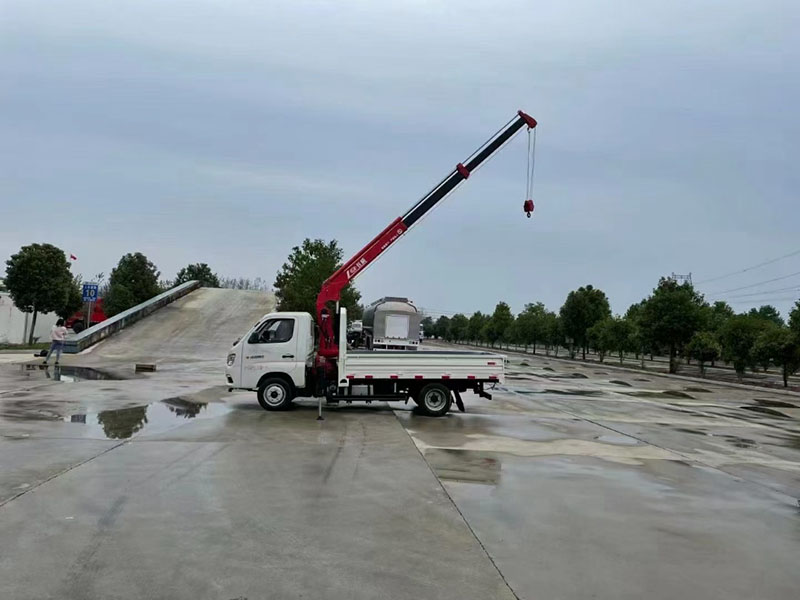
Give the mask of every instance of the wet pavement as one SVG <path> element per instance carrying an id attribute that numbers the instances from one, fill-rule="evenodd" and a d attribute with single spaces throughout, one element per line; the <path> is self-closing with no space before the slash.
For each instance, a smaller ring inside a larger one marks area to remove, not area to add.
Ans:
<path id="1" fill-rule="evenodd" d="M 12 598 L 284 598 L 632 598 L 794 599 L 800 586 L 800 396 L 722 387 L 536 357 L 510 357 L 508 382 L 494 391 L 492 402 L 466 393 L 467 412 L 431 420 L 402 405 L 344 406 L 325 410 L 325 421 L 316 421 L 316 403 L 306 400 L 284 414 L 261 411 L 252 393 L 229 393 L 220 382 L 225 343 L 201 345 L 191 336 L 182 346 L 172 340 L 164 369 L 142 375 L 133 374 L 132 362 L 164 350 L 155 330 L 174 331 L 168 319 L 144 333 L 140 331 L 63 365 L 59 381 L 35 367 L 4 365 L 0 375 L 0 596 Z M 232 341 L 251 320 L 250 313 L 217 337 Z M 188 309 L 205 310 L 195 297 Z"/>

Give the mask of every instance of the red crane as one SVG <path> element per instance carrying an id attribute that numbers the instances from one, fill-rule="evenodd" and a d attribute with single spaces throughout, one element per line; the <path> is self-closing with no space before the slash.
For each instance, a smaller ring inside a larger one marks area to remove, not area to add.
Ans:
<path id="1" fill-rule="evenodd" d="M 338 303 L 342 289 L 347 285 L 425 215 L 464 181 L 469 178 L 470 174 L 495 153 L 526 125 L 530 131 L 537 126 L 536 120 L 520 110 L 516 116 L 462 163 L 458 164 L 444 179 L 402 216 L 397 218 L 363 248 L 329 277 L 323 284 L 316 302 L 317 320 L 321 334 L 318 356 L 332 358 L 338 356 L 338 347 L 334 335 L 335 328 L 328 303 Z M 529 197 L 525 202 L 523 208 L 528 215 L 533 211 L 533 202 Z M 529 168 L 529 180 L 532 175 Z"/>

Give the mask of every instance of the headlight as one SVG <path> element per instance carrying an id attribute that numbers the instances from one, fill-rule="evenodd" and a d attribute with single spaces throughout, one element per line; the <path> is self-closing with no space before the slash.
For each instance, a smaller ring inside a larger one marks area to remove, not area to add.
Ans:
<path id="1" fill-rule="evenodd" d="M 234 363 L 236 358 L 236 353 L 232 353 L 227 356 L 227 365 L 231 367 Z"/>

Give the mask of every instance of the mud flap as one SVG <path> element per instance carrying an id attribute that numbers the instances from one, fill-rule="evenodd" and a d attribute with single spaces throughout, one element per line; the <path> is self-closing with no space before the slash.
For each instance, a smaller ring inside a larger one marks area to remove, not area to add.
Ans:
<path id="1" fill-rule="evenodd" d="M 457 390 L 453 390 L 453 394 L 455 398 L 455 402 L 460 412 L 464 413 L 465 411 L 464 403 L 463 402 L 459 392 Z"/>

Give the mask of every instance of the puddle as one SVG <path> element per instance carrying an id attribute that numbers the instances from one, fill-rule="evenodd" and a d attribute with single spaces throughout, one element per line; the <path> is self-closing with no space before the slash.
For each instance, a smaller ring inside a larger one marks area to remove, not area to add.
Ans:
<path id="1" fill-rule="evenodd" d="M 37 379 L 58 381 L 68 383 L 73 383 L 81 381 L 114 380 L 123 380 L 132 378 L 121 373 L 87 367 L 77 366 L 53 366 L 47 367 L 43 365 L 31 364 L 19 365 L 18 371 L 24 376 Z"/>
<path id="2" fill-rule="evenodd" d="M 447 449 L 431 448 L 425 451 L 425 458 L 438 478 L 444 480 L 491 485 L 497 485 L 500 479 L 501 467 L 501 462 L 497 454 L 484 452 L 454 449 Z"/>
<path id="3" fill-rule="evenodd" d="M 768 415 L 773 416 L 784 419 L 791 419 L 791 417 L 782 412 L 761 406 L 743 406 L 739 408 L 741 408 L 750 411 L 757 412 Z"/>
<path id="4" fill-rule="evenodd" d="M 632 387 L 631 384 L 625 381 L 621 380 L 610 380 L 609 383 L 627 387 Z"/>
<path id="5" fill-rule="evenodd" d="M 641 390 L 628 392 L 621 392 L 624 394 L 641 398 L 661 398 L 684 399 L 694 399 L 694 397 L 682 391 L 670 390 L 657 391 Z"/>
<path id="6" fill-rule="evenodd" d="M 761 399 L 755 399 L 755 402 L 761 406 L 771 407 L 776 408 L 800 408 L 800 406 L 786 402 L 773 400 Z"/>
<path id="7" fill-rule="evenodd" d="M 553 368 L 549 367 L 543 367 L 542 371 L 543 370 L 551 372 L 555 372 L 555 370 Z"/>
<path id="8" fill-rule="evenodd" d="M 675 431 L 699 435 L 708 436 L 709 434 L 703 431 L 693 429 L 685 428 L 675 428 Z"/>
<path id="9" fill-rule="evenodd" d="M 181 398 L 172 398 L 148 405 L 92 413 L 76 414 L 63 418 L 65 422 L 82 425 L 81 434 L 85 437 L 105 439 L 127 439 L 145 430 L 151 433 L 161 432 L 178 426 L 188 419 L 201 419 L 218 417 L 229 413 L 232 409 L 224 403 L 197 403 Z"/>
<path id="10" fill-rule="evenodd" d="M 523 361 L 518 364 L 521 366 L 529 367 L 531 365 L 527 362 Z"/>
<path id="11" fill-rule="evenodd" d="M 575 373 L 563 374 L 559 374 L 555 373 L 552 375 L 548 376 L 548 378 L 555 379 L 588 379 L 588 376 L 582 373 L 577 372 Z"/>
<path id="12" fill-rule="evenodd" d="M 569 389 L 556 390 L 554 389 L 546 389 L 542 390 L 511 390 L 520 394 L 544 394 L 561 395 L 574 396 L 597 397 L 601 397 L 606 395 L 605 392 L 597 390 Z"/>
<path id="13" fill-rule="evenodd" d="M 720 437 L 722 437 L 729 441 L 733 446 L 740 448 L 752 448 L 757 446 L 757 444 L 754 440 L 731 435 L 725 435 Z"/>
<path id="14" fill-rule="evenodd" d="M 597 375 L 606 375 L 607 373 L 608 372 L 597 371 L 592 372 Z"/>

